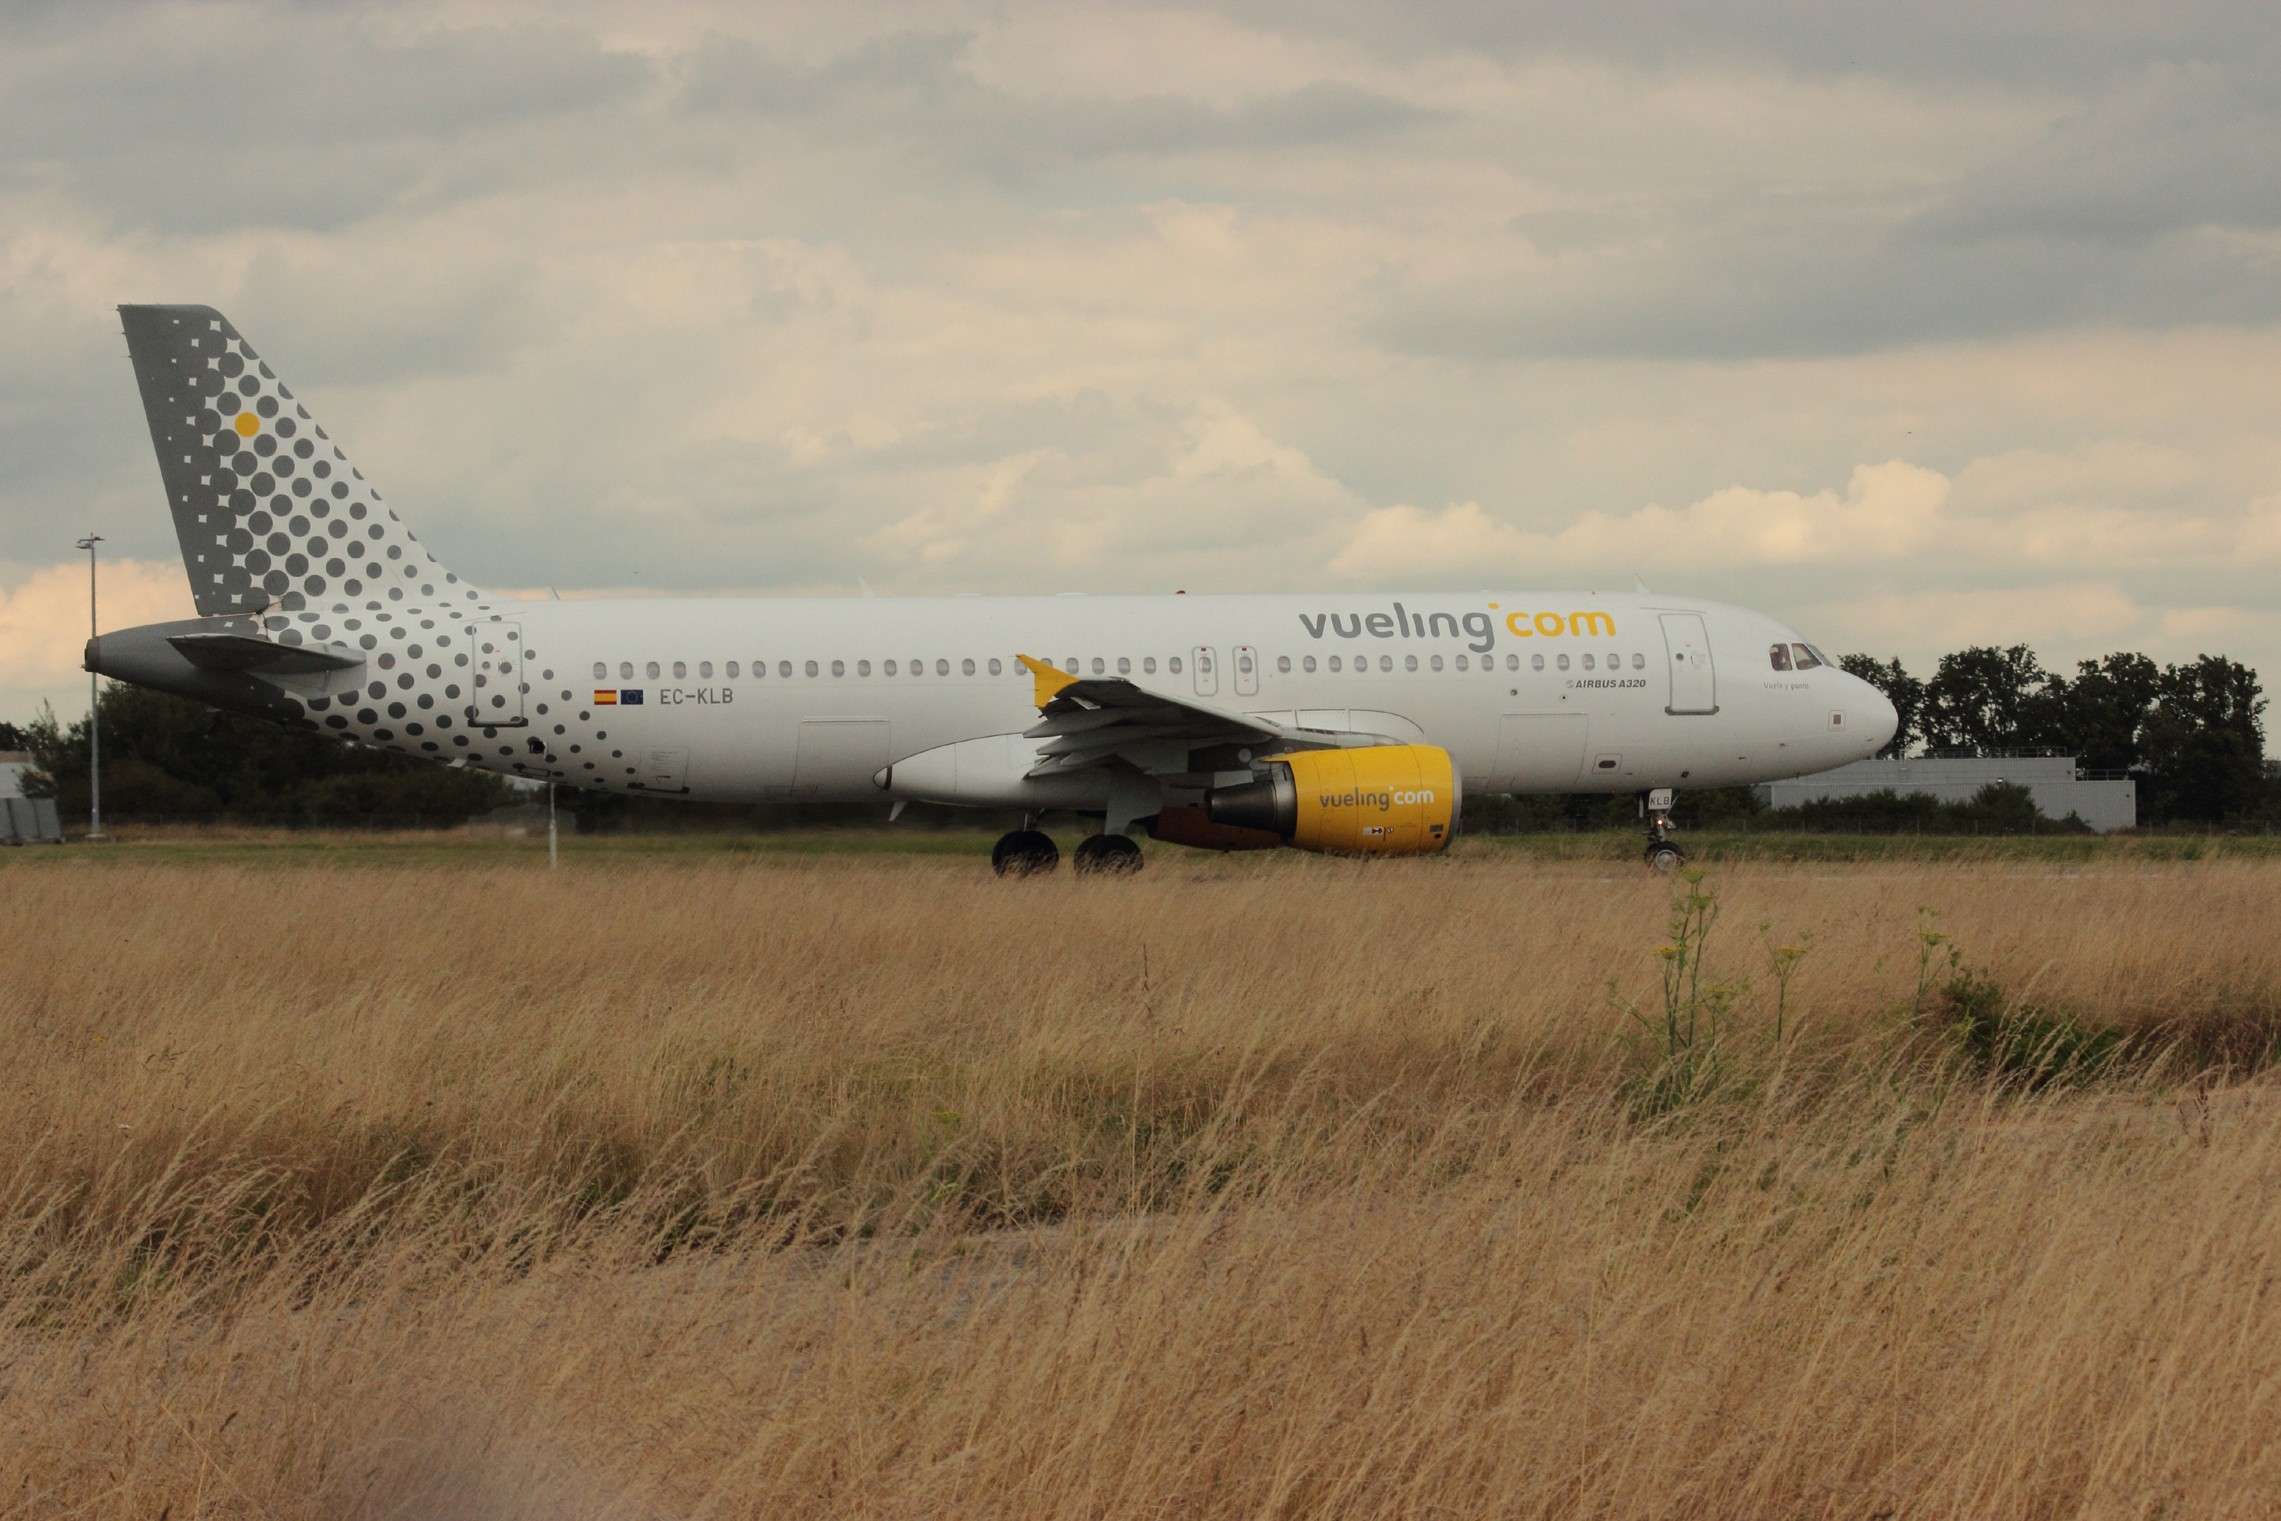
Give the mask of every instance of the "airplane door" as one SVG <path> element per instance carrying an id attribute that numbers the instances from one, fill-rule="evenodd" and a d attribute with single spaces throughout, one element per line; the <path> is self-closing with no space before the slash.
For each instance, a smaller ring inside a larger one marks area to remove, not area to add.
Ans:
<path id="1" fill-rule="evenodd" d="M 1245 696 L 1256 695 L 1259 687 L 1258 655 L 1254 647 L 1247 645 L 1239 645 L 1234 648 L 1234 682 L 1236 694 Z"/>
<path id="2" fill-rule="evenodd" d="M 1715 675 L 1703 617 L 1692 613 L 1665 613 L 1660 616 L 1669 661 L 1670 697 L 1665 712 L 1673 714 L 1716 714 Z"/>
<path id="3" fill-rule="evenodd" d="M 1218 691 L 1218 672 L 1214 653 L 1209 647 L 1192 647 L 1191 656 L 1195 694 L 1202 696 L 1215 696 Z"/>
<path id="4" fill-rule="evenodd" d="M 1505 714 L 1501 719 L 1496 774 L 1502 787 L 1515 791 L 1567 791 L 1575 785 L 1584 765 L 1588 718 L 1582 714 Z"/>
<path id="5" fill-rule="evenodd" d="M 487 727 L 525 727 L 524 695 L 527 683 L 521 670 L 523 647 L 519 622 L 471 623 L 469 636 L 475 644 L 471 666 L 471 689 L 465 718 L 471 723 Z"/>

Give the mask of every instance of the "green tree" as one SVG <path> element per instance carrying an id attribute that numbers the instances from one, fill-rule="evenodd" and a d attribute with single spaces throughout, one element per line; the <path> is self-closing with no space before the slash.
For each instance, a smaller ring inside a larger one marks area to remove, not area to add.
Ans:
<path id="1" fill-rule="evenodd" d="M 0 721 L 0 752 L 14 752 L 23 751 L 28 748 L 28 741 L 24 730 L 11 723 Z"/>
<path id="2" fill-rule="evenodd" d="M 2076 756 L 2086 768 L 2118 771 L 2136 769 L 2142 761 L 2142 732 L 2161 689 L 2161 671 L 2149 657 L 2136 652 L 2115 652 L 2097 661 L 2081 661 L 2072 680 L 2053 675 L 2046 690 L 2047 712 L 2043 742 Z"/>
<path id="3" fill-rule="evenodd" d="M 2151 813 L 2155 819 L 2218 823 L 2246 820 L 2260 815 L 2267 801 L 2262 716 L 2267 704 L 2255 671 L 2223 656 L 2203 654 L 2191 663 L 2164 667 L 2158 694 L 2143 729 L 2143 757 L 2150 772 Z"/>
<path id="4" fill-rule="evenodd" d="M 1876 687 L 1895 706 L 1898 722 L 1893 738 L 1877 753 L 1890 757 L 1906 754 L 1910 744 L 1918 735 L 1926 697 L 1925 683 L 1909 674 L 1897 656 L 1882 662 L 1870 655 L 1856 653 L 1843 656 L 1839 663 L 1844 671 Z"/>
<path id="5" fill-rule="evenodd" d="M 2033 748 L 2045 743 L 2050 719 L 2046 676 L 2033 650 L 2022 643 L 2004 648 L 1974 647 L 1944 656 L 1925 690 L 1921 734 L 1931 752 L 1986 756 Z"/>
<path id="6" fill-rule="evenodd" d="M 105 814 L 120 820 L 214 820 L 295 825 L 450 825 L 496 807 L 510 795 L 502 780 L 487 772 L 449 769 L 390 751 L 353 748 L 319 734 L 227 712 L 147 689 L 110 682 L 101 691 Z M 56 798 L 66 816 L 86 811 L 88 802 L 88 727 L 84 719 L 64 726 L 48 709 L 26 731 L 39 776 L 26 784 Z"/>

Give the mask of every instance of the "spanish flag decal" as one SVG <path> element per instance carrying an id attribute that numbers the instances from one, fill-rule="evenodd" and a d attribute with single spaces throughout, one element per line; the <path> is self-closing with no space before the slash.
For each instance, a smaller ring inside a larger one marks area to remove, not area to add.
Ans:
<path id="1" fill-rule="evenodd" d="M 615 689 L 596 689 L 593 694 L 593 705 L 598 706 L 613 706 L 617 704 L 618 694 Z"/>

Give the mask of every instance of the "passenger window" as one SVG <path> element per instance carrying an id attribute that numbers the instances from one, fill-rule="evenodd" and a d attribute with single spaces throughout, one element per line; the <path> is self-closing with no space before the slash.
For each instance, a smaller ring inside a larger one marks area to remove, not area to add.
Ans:
<path id="1" fill-rule="evenodd" d="M 674 678 L 678 680 L 687 678 L 688 670 L 686 662 L 677 660 L 673 663 L 672 667 Z"/>
<path id="2" fill-rule="evenodd" d="M 1635 651 L 1631 658 L 1631 662 L 1633 670 L 1644 670 L 1646 665 L 1644 654 Z"/>
<path id="3" fill-rule="evenodd" d="M 1777 642 L 1770 647 L 1770 658 L 1772 669 L 1779 671 L 1790 671 L 1792 666 L 1787 643 Z"/>
<path id="4" fill-rule="evenodd" d="M 1105 674 L 1106 670 L 1104 659 L 1100 657 L 1093 657 L 1091 661 L 1091 673 L 1097 676 Z"/>
<path id="5" fill-rule="evenodd" d="M 1565 653 L 1557 655 L 1557 666 L 1559 670 L 1566 671 L 1570 669 L 1570 657 Z"/>
<path id="6" fill-rule="evenodd" d="M 788 660 L 780 660 L 778 664 L 778 675 L 783 678 L 790 678 L 793 674 L 793 664 Z M 812 662 L 809 670 L 813 673 Z"/>
<path id="7" fill-rule="evenodd" d="M 1434 653 L 1429 660 L 1429 666 L 1432 671 L 1438 672 L 1444 670 L 1444 661 L 1442 656 Z"/>
<path id="8" fill-rule="evenodd" d="M 741 674 L 740 661 L 731 660 L 726 663 L 725 674 L 730 679 L 737 679 Z"/>
<path id="9" fill-rule="evenodd" d="M 938 658 L 935 662 L 935 670 L 937 675 L 947 677 L 950 673 L 948 658 Z"/>
<path id="10" fill-rule="evenodd" d="M 872 670 L 871 663 L 866 659 L 859 659 L 856 664 L 856 672 L 859 677 L 870 677 Z"/>
<path id="11" fill-rule="evenodd" d="M 1533 671 L 1540 672 L 1545 669 L 1545 660 L 1543 654 L 1539 653 L 1531 655 L 1531 667 Z"/>
<path id="12" fill-rule="evenodd" d="M 1157 662 L 1154 656 L 1148 656 L 1142 658 L 1142 669 L 1144 674 L 1155 674 Z"/>
<path id="13" fill-rule="evenodd" d="M 1383 672 L 1389 673 L 1394 669 L 1391 655 L 1380 655 L 1379 660 L 1379 669 Z"/>
<path id="14" fill-rule="evenodd" d="M 1333 655 L 1328 658 L 1328 670 L 1333 673 L 1341 672 L 1341 656 Z"/>
<path id="15" fill-rule="evenodd" d="M 1168 657 L 1167 665 L 1168 673 L 1174 675 L 1182 674 L 1182 662 L 1179 656 Z"/>
<path id="16" fill-rule="evenodd" d="M 1581 655 L 1581 665 L 1583 670 L 1590 671 L 1595 669 L 1595 658 L 1591 653 L 1587 652 Z"/>
<path id="17" fill-rule="evenodd" d="M 909 663 L 909 674 L 915 678 L 924 676 L 925 667 L 924 659 L 914 658 Z"/>
<path id="18" fill-rule="evenodd" d="M 598 681 L 607 680 L 607 666 L 606 662 L 596 661 L 593 667 L 593 679 Z"/>
<path id="19" fill-rule="evenodd" d="M 1823 663 L 1808 646 L 1802 643 L 1792 645 L 1795 656 L 1796 669 L 1803 671 L 1819 667 Z"/>
<path id="20" fill-rule="evenodd" d="M 701 661 L 698 668 L 700 679 L 710 679 L 713 674 L 713 666 L 711 661 Z"/>
<path id="21" fill-rule="evenodd" d="M 1302 658 L 1302 670 L 1307 673 L 1314 673 L 1317 669 L 1317 662 L 1316 657 L 1309 655 Z"/>
<path id="22" fill-rule="evenodd" d="M 1292 668 L 1291 658 L 1285 655 L 1277 657 L 1277 669 L 1279 674 L 1287 674 L 1291 672 Z"/>
<path id="23" fill-rule="evenodd" d="M 887 659 L 883 661 L 882 669 L 885 676 L 892 677 L 898 675 L 898 662 L 893 659 Z"/>
<path id="24" fill-rule="evenodd" d="M 831 675 L 836 678 L 845 676 L 845 665 L 843 660 L 835 659 L 830 662 Z"/>
<path id="25" fill-rule="evenodd" d="M 819 675 L 819 667 L 817 662 L 811 659 L 804 663 L 805 674 L 812 678 Z"/>
<path id="26" fill-rule="evenodd" d="M 1456 670 L 1462 672 L 1469 670 L 1468 655 L 1461 653 L 1454 657 Z"/>
<path id="27" fill-rule="evenodd" d="M 962 674 L 969 676 L 975 675 L 977 669 L 975 661 L 971 658 L 964 658 L 961 663 Z"/>
<path id="28" fill-rule="evenodd" d="M 1418 659 L 1413 653 L 1404 657 L 1405 670 L 1411 672 L 1417 671 L 1419 667 Z"/>
<path id="29" fill-rule="evenodd" d="M 1251 653 L 1246 650 L 1239 650 L 1237 660 L 1238 671 L 1241 676 L 1248 677 L 1253 673 L 1254 663 Z"/>
<path id="30" fill-rule="evenodd" d="M 1506 657 L 1506 670 L 1517 672 L 1520 668 L 1520 660 L 1517 653 L 1509 653 Z"/>
<path id="31" fill-rule="evenodd" d="M 652 661 L 646 663 L 647 678 L 654 681 L 661 676 L 661 669 L 658 662 Z"/>
<path id="32" fill-rule="evenodd" d="M 619 668 L 620 680 L 631 680 L 634 676 L 634 668 L 631 662 L 621 661 Z"/>
<path id="33" fill-rule="evenodd" d="M 1000 659 L 993 657 L 988 660 L 987 670 L 989 674 L 994 676 L 1002 674 L 1003 668 Z"/>

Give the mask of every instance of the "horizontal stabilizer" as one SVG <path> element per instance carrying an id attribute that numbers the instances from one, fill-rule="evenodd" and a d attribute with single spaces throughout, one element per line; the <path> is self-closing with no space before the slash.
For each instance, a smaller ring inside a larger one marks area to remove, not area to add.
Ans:
<path id="1" fill-rule="evenodd" d="M 233 634 L 187 634 L 168 637 L 167 642 L 194 666 L 206 671 L 255 672 L 275 674 L 302 674 L 351 668 L 364 663 L 362 653 L 335 645 L 284 645 L 256 636 Z"/>

